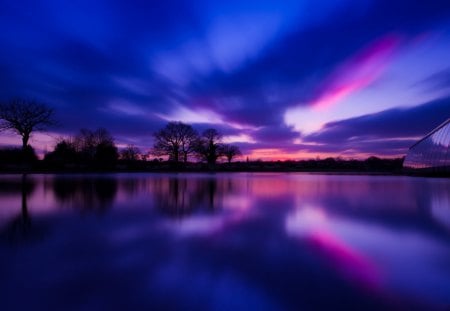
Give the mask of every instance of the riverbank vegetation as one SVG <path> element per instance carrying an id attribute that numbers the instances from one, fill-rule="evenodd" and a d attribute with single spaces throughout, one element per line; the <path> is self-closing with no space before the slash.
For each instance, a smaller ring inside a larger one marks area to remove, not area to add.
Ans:
<path id="1" fill-rule="evenodd" d="M 53 150 L 46 153 L 42 159 L 38 159 L 34 150 L 28 142 L 32 132 L 45 130 L 50 126 L 56 124 L 53 118 L 53 109 L 44 104 L 20 99 L 2 105 L 1 121 L 2 129 L 14 132 L 22 138 L 22 148 L 9 148 L 0 150 L 0 172 L 19 172 L 26 171 L 47 172 L 122 171 L 237 171 L 298 171 L 363 172 L 386 172 L 395 173 L 401 171 L 403 159 L 382 159 L 375 157 L 362 160 L 334 158 L 302 160 L 274 161 L 249 160 L 248 156 L 244 158 L 238 146 L 223 142 L 223 136 L 217 129 L 211 128 L 199 132 L 191 125 L 180 122 L 170 122 L 150 137 L 149 142 L 153 137 L 153 146 L 144 152 L 132 144 L 119 149 L 114 138 L 107 129 L 101 128 L 93 130 L 83 128 L 75 135 L 57 139 Z"/>
<path id="2" fill-rule="evenodd" d="M 180 163 L 176 164 L 172 161 L 159 158 L 150 158 L 135 152 L 134 147 L 130 147 L 132 150 L 131 157 L 129 151 L 121 153 L 114 162 L 108 155 L 108 161 L 101 162 L 102 157 L 96 157 L 91 161 L 87 161 L 82 155 L 75 152 L 69 147 L 62 145 L 58 149 L 57 154 L 49 153 L 43 160 L 38 160 L 32 152 L 24 162 L 23 157 L 17 155 L 22 153 L 22 149 L 4 149 L 0 151 L 0 172 L 62 172 L 199 172 L 206 171 L 229 172 L 325 172 L 344 173 L 348 172 L 375 173 L 392 173 L 396 174 L 402 172 L 402 158 L 388 159 L 373 157 L 364 160 L 332 158 L 303 160 L 273 161 L 250 160 L 229 162 L 222 160 L 213 166 L 204 161 Z M 72 158 L 67 162 L 64 157 Z"/>

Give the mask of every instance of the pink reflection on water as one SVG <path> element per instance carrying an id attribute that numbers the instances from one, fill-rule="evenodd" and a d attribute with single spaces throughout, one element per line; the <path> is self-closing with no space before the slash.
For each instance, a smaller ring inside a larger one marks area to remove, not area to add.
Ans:
<path id="1" fill-rule="evenodd" d="M 336 271 L 340 275 L 351 282 L 370 290 L 377 290 L 381 288 L 381 276 L 378 267 L 363 254 L 338 237 L 331 229 L 327 215 L 323 209 L 312 207 L 306 207 L 298 210 L 292 214 L 290 214 L 286 220 L 285 229 L 288 234 L 301 238 L 302 242 L 306 242 L 312 251 L 322 260 Z"/>
<path id="2" fill-rule="evenodd" d="M 252 201 L 246 196 L 240 196 L 236 195 L 228 198 L 224 198 L 222 203 L 224 210 L 224 214 L 214 215 L 191 215 L 190 217 L 177 220 L 171 220 L 166 223 L 166 227 L 182 237 L 199 236 L 207 236 L 221 233 L 226 230 L 231 226 L 235 225 L 243 221 L 252 215 Z"/>
<path id="3" fill-rule="evenodd" d="M 326 260 L 332 267 L 347 279 L 360 285 L 370 289 L 376 289 L 380 287 L 380 275 L 376 266 L 365 256 L 345 243 L 344 241 L 339 239 L 334 235 L 326 231 L 316 231 L 307 237 L 307 240 L 312 249 L 322 258 Z"/>

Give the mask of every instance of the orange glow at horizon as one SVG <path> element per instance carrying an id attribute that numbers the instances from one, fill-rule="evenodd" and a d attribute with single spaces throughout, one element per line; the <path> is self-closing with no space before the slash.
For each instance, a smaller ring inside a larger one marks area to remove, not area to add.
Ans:
<path id="1" fill-rule="evenodd" d="M 370 153 L 331 153 L 321 152 L 323 153 L 303 151 L 287 152 L 281 149 L 277 148 L 262 148 L 260 149 L 253 149 L 250 153 L 244 154 L 241 158 L 242 161 L 248 157 L 249 161 L 256 161 L 260 160 L 265 161 L 280 161 L 321 159 L 332 158 L 340 158 L 346 160 L 352 159 L 363 160 L 373 156 L 386 159 L 391 158 L 397 158 L 403 156 L 403 154 L 387 156 L 386 155 Z"/>
<path id="2" fill-rule="evenodd" d="M 278 148 L 262 148 L 260 149 L 255 149 L 250 152 L 247 156 L 250 161 L 260 160 L 267 161 L 275 161 L 298 160 L 302 160 L 319 158 L 336 157 L 340 155 L 332 153 L 312 153 L 304 151 L 288 152 Z"/>

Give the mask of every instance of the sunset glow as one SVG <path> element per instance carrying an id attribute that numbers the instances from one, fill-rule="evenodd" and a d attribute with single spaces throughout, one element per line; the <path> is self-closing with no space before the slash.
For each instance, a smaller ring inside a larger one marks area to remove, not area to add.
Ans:
<path id="1" fill-rule="evenodd" d="M 252 1 L 245 4 L 234 0 L 223 3 L 204 0 L 194 3 L 172 0 L 156 5 L 152 2 L 135 4 L 122 1 L 110 3 L 85 1 L 69 4 L 46 0 L 30 5 L 20 1 L 5 1 L 0 4 L 0 26 L 9 30 L 0 33 L 0 43 L 7 48 L 0 50 L 0 101 L 7 101 L 17 96 L 41 100 L 55 108 L 58 125 L 51 129 L 51 137 L 73 135 L 81 128 L 106 128 L 111 132 L 119 146 L 135 145 L 146 153 L 153 147 L 152 134 L 170 121 L 180 121 L 191 124 L 198 131 L 215 127 L 227 142 L 239 146 L 245 159 L 284 160 L 336 156 L 362 158 L 372 155 L 389 157 L 403 156 L 411 145 L 410 137 L 420 137 L 450 116 L 450 57 L 450 6 L 447 1 L 413 2 L 402 0 L 395 3 L 384 1 Z M 35 134 L 31 143 L 40 155 L 56 144 L 40 134 Z M 1 147 L 20 145 L 20 139 L 12 132 L 1 132 L 0 140 Z M 386 146 L 374 141 L 391 141 Z M 184 13 L 174 19 L 174 11 Z M 409 122 L 398 124 L 399 117 Z"/>

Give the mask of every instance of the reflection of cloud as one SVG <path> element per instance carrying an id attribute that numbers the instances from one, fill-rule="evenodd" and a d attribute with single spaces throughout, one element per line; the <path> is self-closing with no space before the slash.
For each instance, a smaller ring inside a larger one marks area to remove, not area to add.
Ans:
<path id="1" fill-rule="evenodd" d="M 221 179 L 215 180 L 205 179 L 201 179 L 195 180 L 190 180 L 189 185 L 185 182 L 177 183 L 172 180 L 168 180 L 168 184 L 161 185 L 155 189 L 162 192 L 156 195 L 158 203 L 157 206 L 165 211 L 177 217 L 177 219 L 171 219 L 165 222 L 165 226 L 175 233 L 184 236 L 207 236 L 222 231 L 228 226 L 241 222 L 249 216 L 252 205 L 252 200 L 246 196 L 238 193 L 230 183 Z M 204 213 L 208 209 L 211 213 Z M 168 197 L 163 200 L 162 197 Z"/>
<path id="2" fill-rule="evenodd" d="M 235 194 L 231 193 L 228 195 L 224 196 L 223 201 L 223 205 L 228 209 L 235 211 L 240 211 L 242 212 L 249 211 L 252 206 L 252 199 L 248 196 L 244 194 Z"/>
<path id="3" fill-rule="evenodd" d="M 298 209 L 293 213 L 287 217 L 285 225 L 285 229 L 289 235 L 300 236 L 306 236 L 315 231 L 316 230 L 323 230 L 327 223 L 326 220 L 326 216 L 325 212 L 321 209 L 316 207 L 307 207 Z"/>
<path id="4" fill-rule="evenodd" d="M 444 188 L 438 187 L 441 185 L 434 185 L 440 189 L 436 189 L 432 192 L 431 203 L 430 201 L 431 207 L 431 214 L 434 219 L 445 226 L 450 230 L 450 194 L 448 191 L 447 185 L 444 185 Z"/>
<path id="5" fill-rule="evenodd" d="M 52 200 L 52 176 L 36 175 L 38 195 L 44 187 L 47 194 L 30 200 L 30 206 L 40 202 L 51 212 L 35 219 L 52 226 L 43 242 L 15 250 L 0 243 L 0 269 L 2 277 L 0 292 L 7 293 L 1 303 L 8 309 L 27 309 L 31 305 L 41 309 L 65 309 L 69 304 L 75 308 L 96 309 L 114 309 L 123 306 L 149 310 L 159 309 L 220 310 L 299 310 L 310 309 L 331 310 L 351 307 L 360 310 L 375 309 L 380 310 L 415 309 L 433 310 L 421 306 L 422 301 L 444 305 L 449 303 L 448 288 L 449 272 L 446 259 L 449 255 L 447 236 L 434 223 L 423 217 L 424 209 L 428 213 L 430 189 L 446 192 L 440 204 L 447 204 L 447 180 L 370 176 L 336 176 L 289 174 L 121 174 L 107 177 L 117 179 L 117 194 L 107 217 L 84 217 L 61 210 L 59 203 Z M 206 191 L 205 195 L 198 194 L 197 208 L 187 217 L 176 219 L 165 217 L 156 210 L 162 196 L 183 192 L 184 187 L 193 191 Z M 221 208 L 214 213 L 203 213 L 212 198 Z M 169 178 L 189 179 L 184 182 L 170 184 Z M 381 279 L 384 291 L 372 291 Z M 3 176 L 4 186 L 10 185 L 8 176 Z M 42 286 L 42 274 L 46 276 L 46 286 Z"/>
<path id="6" fill-rule="evenodd" d="M 223 216 L 218 217 L 208 216 L 198 216 L 194 215 L 177 222 L 170 222 L 170 227 L 180 234 L 189 236 L 194 235 L 208 235 L 220 230 L 223 228 L 225 222 Z"/>
<path id="7" fill-rule="evenodd" d="M 377 267 L 365 256 L 355 248 L 350 245 L 346 240 L 339 238 L 336 232 L 332 231 L 332 225 L 328 223 L 335 220 L 328 220 L 323 210 L 319 208 L 313 208 L 307 207 L 298 209 L 287 216 L 285 223 L 285 229 L 288 234 L 292 236 L 296 236 L 308 242 L 311 249 L 347 279 L 370 288 L 375 288 L 379 287 L 379 275 Z"/>
<path id="8" fill-rule="evenodd" d="M 173 220 L 166 222 L 166 225 L 170 230 L 179 235 L 188 237 L 195 236 L 211 236 L 211 234 L 218 233 L 226 228 L 226 227 L 240 222 L 248 216 L 248 213 L 244 211 L 234 211 L 230 213 L 223 213 L 219 215 L 191 215 L 190 217 L 175 221 Z"/>
<path id="9" fill-rule="evenodd" d="M 161 293 L 162 297 L 173 291 L 177 293 L 177 297 L 176 301 L 183 301 L 183 305 L 180 309 L 205 310 L 278 310 L 283 309 L 270 296 L 246 278 L 230 269 L 225 269 L 225 271 L 210 271 L 211 267 L 207 266 L 183 264 L 178 260 L 171 260 L 160 265 L 151 278 L 150 281 L 156 291 Z M 180 290 L 180 284 L 188 284 L 188 286 L 182 286 L 182 290 Z"/>

